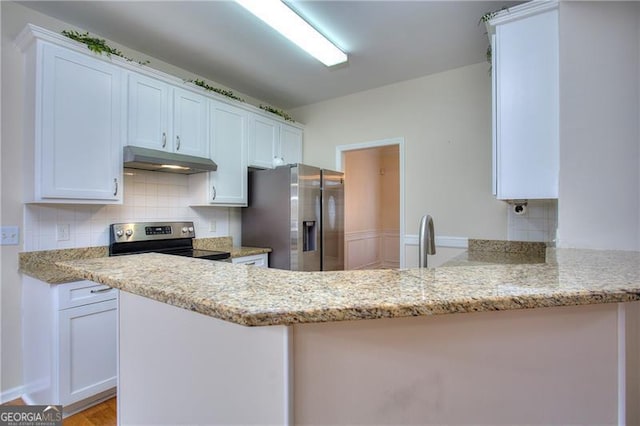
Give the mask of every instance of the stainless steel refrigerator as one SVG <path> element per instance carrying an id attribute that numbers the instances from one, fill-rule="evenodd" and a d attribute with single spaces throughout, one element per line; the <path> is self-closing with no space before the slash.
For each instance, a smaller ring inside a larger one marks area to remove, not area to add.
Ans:
<path id="1" fill-rule="evenodd" d="M 274 268 L 301 271 L 344 270 L 344 173 L 319 168 L 302 164 L 294 164 L 266 170 L 250 170 L 248 182 L 248 207 L 242 209 L 242 246 L 270 247 L 272 251 L 269 255 L 269 266 Z"/>

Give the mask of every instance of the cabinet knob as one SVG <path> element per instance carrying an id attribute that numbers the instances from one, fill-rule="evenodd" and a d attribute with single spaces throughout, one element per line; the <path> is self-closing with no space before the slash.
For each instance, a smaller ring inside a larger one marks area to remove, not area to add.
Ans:
<path id="1" fill-rule="evenodd" d="M 180 137 L 178 136 L 176 136 L 176 150 L 179 150 L 180 148 L 181 140 L 180 142 Z"/>

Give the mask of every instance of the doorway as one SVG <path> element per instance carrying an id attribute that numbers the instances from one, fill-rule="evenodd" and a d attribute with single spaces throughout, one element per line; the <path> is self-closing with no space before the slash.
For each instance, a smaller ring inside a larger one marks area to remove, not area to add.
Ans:
<path id="1" fill-rule="evenodd" d="M 404 202 L 403 139 L 390 139 L 359 144 L 345 145 L 337 147 L 337 168 L 345 173 L 345 270 L 364 269 L 399 268 L 404 266 L 404 259 L 401 241 L 404 234 L 403 211 Z"/>

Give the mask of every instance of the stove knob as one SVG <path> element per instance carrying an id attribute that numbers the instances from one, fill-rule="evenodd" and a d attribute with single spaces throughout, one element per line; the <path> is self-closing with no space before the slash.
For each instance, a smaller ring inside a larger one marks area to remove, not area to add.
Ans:
<path id="1" fill-rule="evenodd" d="M 186 227 L 184 227 L 181 229 L 182 233 L 186 233 L 188 232 L 188 228 Z"/>
<path id="2" fill-rule="evenodd" d="M 123 236 L 124 235 L 124 231 L 122 229 L 118 229 L 116 232 L 116 236 L 119 238 Z"/>
<path id="3" fill-rule="evenodd" d="M 134 232 L 130 229 L 128 229 L 125 231 L 125 235 L 128 237 L 130 237 L 133 233 Z"/>
<path id="4" fill-rule="evenodd" d="M 189 227 L 188 230 L 191 234 L 192 233 L 194 232 L 194 228 L 193 227 Z"/>

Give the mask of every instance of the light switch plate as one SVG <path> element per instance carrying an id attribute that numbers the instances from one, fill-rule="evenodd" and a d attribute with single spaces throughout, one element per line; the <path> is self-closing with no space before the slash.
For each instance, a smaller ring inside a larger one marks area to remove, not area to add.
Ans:
<path id="1" fill-rule="evenodd" d="M 216 232 L 216 228 L 217 226 L 216 221 L 217 220 L 213 219 L 209 222 L 209 232 Z"/>
<path id="2" fill-rule="evenodd" d="M 19 245 L 19 226 L 0 226 L 1 236 L 1 240 L 0 245 Z"/>

